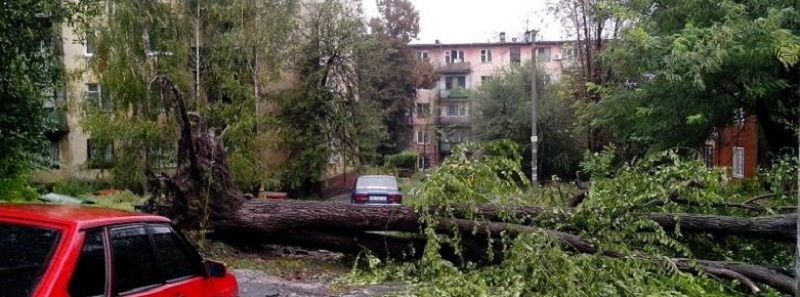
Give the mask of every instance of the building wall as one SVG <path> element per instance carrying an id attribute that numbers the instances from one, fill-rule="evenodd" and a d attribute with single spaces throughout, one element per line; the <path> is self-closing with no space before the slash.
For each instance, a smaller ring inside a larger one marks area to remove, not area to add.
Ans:
<path id="1" fill-rule="evenodd" d="M 422 53 L 427 53 L 427 59 L 438 73 L 439 78 L 435 88 L 428 90 L 419 90 L 415 102 L 419 104 L 429 104 L 432 115 L 426 118 L 418 116 L 416 108 L 412 118 L 414 127 L 411 147 L 424 156 L 428 160 L 426 167 L 439 165 L 446 156 L 451 147 L 464 139 L 445 141 L 442 136 L 450 132 L 471 134 L 471 128 L 469 124 L 471 109 L 471 98 L 449 99 L 443 99 L 440 95 L 440 91 L 446 88 L 446 77 L 465 75 L 466 89 L 473 90 L 480 86 L 484 78 L 490 78 L 498 75 L 501 70 L 512 65 L 512 48 L 519 48 L 521 64 L 531 60 L 532 54 L 532 44 L 522 42 L 488 42 L 486 43 L 460 44 L 441 44 L 411 45 L 412 49 L 417 52 L 418 56 Z M 550 61 L 537 61 L 539 69 L 543 69 L 552 82 L 557 82 L 561 80 L 563 68 L 568 61 L 564 60 L 565 52 L 561 49 L 565 42 L 542 42 L 537 44 L 537 49 L 546 48 L 550 50 Z M 446 60 L 447 54 L 451 50 L 463 51 L 463 62 L 468 64 L 468 70 L 458 74 L 443 73 L 443 69 L 449 67 Z M 465 105 L 466 117 L 446 117 L 446 110 L 450 104 L 457 106 Z M 417 143 L 417 132 L 421 130 L 426 130 L 434 132 L 428 144 Z M 482 50 L 491 51 L 491 61 L 482 62 Z"/>
<path id="2" fill-rule="evenodd" d="M 706 150 L 711 149 L 711 163 L 715 167 L 720 167 L 725 168 L 733 179 L 747 179 L 755 177 L 757 173 L 758 159 L 758 132 L 759 126 L 756 118 L 751 116 L 746 119 L 743 124 L 730 126 L 722 129 L 717 133 L 716 137 L 710 140 L 707 144 Z M 738 177 L 733 175 L 734 159 L 734 152 L 736 148 L 744 149 L 744 154 L 743 167 L 744 173 L 743 177 Z"/>
<path id="3" fill-rule="evenodd" d="M 59 168 L 50 170 L 44 170 L 34 174 L 33 181 L 43 183 L 51 183 L 64 179 L 95 179 L 106 176 L 104 172 L 97 170 L 87 170 L 85 165 L 88 155 L 88 136 L 82 129 L 80 124 L 82 117 L 81 105 L 87 83 L 96 83 L 97 79 L 88 71 L 83 71 L 90 56 L 85 55 L 85 47 L 75 29 L 67 24 L 61 24 L 60 29 L 60 35 L 59 49 L 64 69 L 69 79 L 65 83 L 64 100 L 58 104 L 58 108 L 63 110 L 66 114 L 68 130 L 65 134 L 49 137 L 58 141 L 59 151 Z"/>

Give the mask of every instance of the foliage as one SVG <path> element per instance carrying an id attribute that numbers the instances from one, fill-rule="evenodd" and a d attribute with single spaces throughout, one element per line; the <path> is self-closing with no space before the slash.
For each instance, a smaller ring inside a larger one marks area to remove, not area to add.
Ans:
<path id="1" fill-rule="evenodd" d="M 82 197 L 93 193 L 99 190 L 107 189 L 109 185 L 105 183 L 101 182 L 80 180 L 74 179 L 66 179 L 57 181 L 52 187 L 52 192 L 55 193 L 75 197 Z"/>
<path id="2" fill-rule="evenodd" d="M 472 118 L 475 136 L 480 140 L 486 141 L 502 139 L 510 139 L 526 149 L 523 160 L 526 172 L 530 172 L 530 138 L 531 124 L 530 120 L 531 84 L 531 65 L 512 66 L 502 70 L 499 75 L 484 83 L 477 89 L 473 107 L 475 111 Z M 578 166 L 580 156 L 586 148 L 584 128 L 579 124 L 571 97 L 561 95 L 560 86 L 546 83 L 543 76 L 538 79 L 540 89 L 539 114 L 540 144 L 538 156 L 541 170 L 540 175 L 548 177 L 555 175 L 572 178 Z"/>
<path id="3" fill-rule="evenodd" d="M 62 81 L 62 67 L 56 49 L 58 37 L 57 24 L 77 17 L 85 5 L 81 3 L 63 3 L 57 0 L 13 0 L 0 2 L 0 81 L 0 147 L 0 183 L 15 184 L 19 174 L 42 165 L 37 163 L 38 155 L 43 154 L 46 141 L 45 137 L 57 124 L 48 120 L 44 102 L 55 101 L 55 94 Z"/>
<path id="4" fill-rule="evenodd" d="M 421 260 L 413 263 L 385 263 L 368 255 L 348 278 L 354 283 L 373 283 L 391 280 L 409 282 L 416 296 L 745 296 L 746 289 L 735 283 L 723 283 L 704 275 L 693 275 L 677 271 L 667 258 L 678 257 L 742 261 L 786 268 L 793 251 L 791 245 L 736 238 L 711 238 L 666 231 L 643 215 L 650 212 L 682 212 L 747 216 L 741 209 L 718 208 L 720 202 L 741 202 L 753 194 L 748 190 L 730 182 L 726 173 L 718 169 L 708 169 L 699 161 L 687 159 L 672 150 L 651 154 L 634 163 L 613 164 L 615 149 L 608 149 L 583 163 L 592 163 L 592 191 L 587 199 L 568 220 L 557 219 L 559 212 L 537 218 L 533 226 L 574 233 L 602 248 L 617 251 L 631 256 L 624 259 L 614 259 L 598 255 L 573 254 L 567 251 L 545 232 L 525 233 L 516 238 L 488 239 L 502 242 L 506 256 L 496 265 L 486 266 L 445 261 L 438 252 L 444 246 L 455 247 L 461 239 L 457 234 L 438 234 L 429 228 L 423 231 L 428 244 Z M 513 142 L 506 142 L 477 145 L 469 149 L 463 147 L 430 176 L 418 190 L 418 208 L 424 213 L 436 205 L 436 215 L 447 217 L 450 207 L 473 207 L 489 202 L 511 207 L 533 203 L 545 206 L 542 202 L 552 200 L 526 196 L 528 186 L 514 180 L 518 177 L 524 181 L 517 161 L 521 158 L 515 150 L 492 150 L 499 147 L 514 148 Z M 671 195 L 679 195 L 693 203 L 680 203 L 670 199 Z M 636 255 L 654 255 L 662 260 L 647 260 Z M 436 221 L 429 214 L 422 218 L 431 225 Z M 768 288 L 763 294 L 767 296 L 780 296 Z"/>
<path id="5" fill-rule="evenodd" d="M 632 143 L 655 151 L 676 146 L 698 147 L 716 130 L 730 125 L 743 115 L 754 115 L 762 128 L 765 147 L 774 154 L 787 147 L 796 147 L 796 139 L 790 127 L 796 127 L 798 95 L 793 85 L 798 81 L 797 75 L 800 38 L 797 34 L 800 18 L 795 1 L 709 1 L 679 0 L 663 3 L 659 1 L 632 1 L 623 7 L 631 26 L 622 32 L 621 37 L 608 47 L 601 58 L 616 80 L 612 83 L 596 86 L 603 90 L 603 100 L 591 107 L 592 126 L 607 129 L 619 144 Z"/>
<path id="6" fill-rule="evenodd" d="M 86 100 L 78 107 L 86 113 L 81 125 L 94 140 L 114 146 L 115 162 L 111 171 L 118 187 L 139 189 L 144 185 L 145 171 L 165 171 L 174 166 L 177 152 L 177 122 L 172 113 L 175 109 L 174 103 L 164 102 L 161 94 L 150 85 L 156 75 L 169 76 L 184 97 L 190 111 L 197 111 L 206 118 L 210 126 L 222 139 L 231 157 L 234 180 L 243 188 L 250 189 L 273 185 L 277 171 L 275 148 L 267 144 L 277 135 L 278 126 L 269 120 L 271 112 L 267 106 L 267 92 L 280 76 L 285 62 L 282 58 L 293 48 L 286 43 L 294 31 L 299 7 L 295 0 L 246 1 L 242 0 L 207 2 L 192 0 L 171 2 L 123 0 L 110 2 L 110 6 L 99 6 L 95 13 L 105 15 L 85 20 L 79 24 L 79 32 L 96 46 L 96 53 L 87 62 L 87 71 L 100 78 L 103 97 L 99 100 Z"/>
<path id="7" fill-rule="evenodd" d="M 0 178 L 0 201 L 5 202 L 30 202 L 37 201 L 39 197 L 37 190 L 29 185 L 29 176 L 22 174 L 18 174 L 9 178 Z"/>
<path id="8" fill-rule="evenodd" d="M 412 170 L 412 171 L 416 169 L 417 161 L 420 156 L 418 152 L 412 151 L 405 151 L 397 154 L 391 155 L 385 157 L 385 166 L 387 167 L 399 169 Z"/>
<path id="9" fill-rule="evenodd" d="M 318 3 L 310 3 L 306 9 L 308 13 L 302 27 L 300 45 L 294 54 L 298 59 L 295 70 L 298 74 L 299 88 L 284 93 L 277 101 L 283 145 L 288 151 L 287 160 L 282 168 L 280 177 L 283 185 L 291 191 L 293 197 L 306 197 L 314 195 L 330 165 L 343 166 L 372 162 L 376 158 L 375 151 L 379 143 L 385 139 L 385 128 L 381 123 L 377 106 L 368 100 L 357 100 L 357 86 L 359 82 L 358 64 L 353 62 L 351 55 L 361 49 L 365 30 L 359 12 L 343 1 L 329 0 Z"/>
<path id="10" fill-rule="evenodd" d="M 383 155 L 398 153 L 407 148 L 412 134 L 408 116 L 412 113 L 414 100 L 419 88 L 431 87 L 435 81 L 433 69 L 427 61 L 419 61 L 408 44 L 419 32 L 419 14 L 410 0 L 378 0 L 377 5 L 379 16 L 370 20 L 367 27 L 369 32 L 365 33 L 355 51 L 354 59 L 358 76 L 358 86 L 359 98 L 373 102 L 376 114 L 386 129 L 388 137 L 383 140 L 378 148 L 378 154 Z"/>

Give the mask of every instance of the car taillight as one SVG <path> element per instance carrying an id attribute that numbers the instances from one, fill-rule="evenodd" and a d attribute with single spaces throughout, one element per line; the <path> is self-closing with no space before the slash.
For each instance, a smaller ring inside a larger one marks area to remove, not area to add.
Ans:
<path id="1" fill-rule="evenodd" d="M 388 196 L 388 202 L 393 203 L 401 203 L 402 201 L 402 195 L 400 194 L 393 194 Z"/>
<path id="2" fill-rule="evenodd" d="M 356 202 L 368 202 L 369 200 L 369 196 L 364 194 L 354 194 L 353 196 L 353 200 Z"/>

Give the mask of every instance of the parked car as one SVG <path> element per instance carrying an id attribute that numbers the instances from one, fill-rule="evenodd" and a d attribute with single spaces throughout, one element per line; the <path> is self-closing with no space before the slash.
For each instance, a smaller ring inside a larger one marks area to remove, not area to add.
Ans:
<path id="1" fill-rule="evenodd" d="M 0 293 L 0 297 L 84 297 L 88 296 L 187 297 L 232 297 L 238 295 L 238 285 L 234 276 L 227 272 L 223 264 L 203 259 L 168 219 L 163 217 L 96 208 L 59 205 L 0 204 Z"/>
<path id="2" fill-rule="evenodd" d="M 360 204 L 385 205 L 398 205 L 402 203 L 403 195 L 400 188 L 398 186 L 397 180 L 394 176 L 374 175 L 367 176 L 361 176 L 357 179 L 356 184 L 351 196 L 351 203 Z"/>

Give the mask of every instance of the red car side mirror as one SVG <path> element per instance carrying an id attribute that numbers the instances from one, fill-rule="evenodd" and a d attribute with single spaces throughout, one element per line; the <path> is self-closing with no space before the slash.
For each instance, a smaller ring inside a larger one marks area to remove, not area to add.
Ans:
<path id="1" fill-rule="evenodd" d="M 211 260 L 205 260 L 205 264 L 206 274 L 209 277 L 225 277 L 227 273 L 227 271 L 226 267 L 223 263 Z"/>

